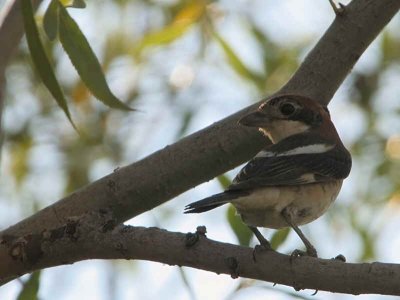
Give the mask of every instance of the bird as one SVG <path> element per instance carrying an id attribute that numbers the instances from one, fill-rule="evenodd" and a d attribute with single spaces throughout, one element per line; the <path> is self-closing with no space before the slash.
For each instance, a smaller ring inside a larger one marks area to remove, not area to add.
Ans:
<path id="1" fill-rule="evenodd" d="M 312 222 L 324 214 L 337 197 L 340 191 L 344 179 L 349 175 L 352 164 L 351 155 L 342 142 L 332 121 L 327 107 L 308 97 L 300 95 L 285 94 L 272 97 L 261 104 L 258 109 L 242 117 L 238 122 L 242 126 L 258 128 L 261 133 L 272 142 L 253 157 L 239 172 L 225 191 L 186 205 L 184 213 L 202 213 L 228 203 L 232 204 L 243 221 L 254 234 L 264 248 L 271 249 L 270 243 L 260 232 L 257 227 L 276 229 L 291 227 L 298 235 L 306 247 L 306 251 L 295 250 L 296 255 L 304 255 L 318 257 L 316 249 L 300 230 L 299 226 Z"/>

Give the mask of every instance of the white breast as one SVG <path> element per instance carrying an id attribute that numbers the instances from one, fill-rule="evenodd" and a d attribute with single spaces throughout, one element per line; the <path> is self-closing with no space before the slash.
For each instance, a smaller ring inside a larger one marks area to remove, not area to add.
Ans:
<path id="1" fill-rule="evenodd" d="M 332 202 L 336 199 L 342 185 L 342 181 L 332 181 L 332 182 L 313 184 L 308 184 L 297 186 L 273 187 L 267 187 L 258 189 L 249 196 L 242 197 L 231 202 L 236 208 L 243 220 L 247 225 L 277 229 L 289 226 L 282 216 L 282 212 L 285 208 L 291 213 L 293 224 L 300 225 L 306 224 L 321 216 L 329 207 Z"/>

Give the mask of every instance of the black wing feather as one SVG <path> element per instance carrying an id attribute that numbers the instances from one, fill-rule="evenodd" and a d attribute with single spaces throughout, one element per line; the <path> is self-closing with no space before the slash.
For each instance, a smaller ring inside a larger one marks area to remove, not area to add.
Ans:
<path id="1" fill-rule="evenodd" d="M 329 151 L 322 153 L 299 154 L 295 155 L 281 156 L 255 157 L 244 167 L 234 179 L 228 190 L 235 190 L 250 189 L 265 186 L 295 185 L 320 182 L 325 182 L 331 180 L 343 179 L 347 177 L 350 171 L 351 165 L 351 157 L 348 151 L 341 145 L 336 145 Z M 304 145 L 311 145 L 309 140 L 299 139 L 299 136 L 294 136 L 298 140 L 293 140 L 289 137 L 286 141 L 282 141 L 278 144 L 269 146 L 265 150 L 271 153 L 280 153 L 293 149 L 293 145 L 299 146 Z M 322 138 L 314 139 L 314 143 L 329 144 Z"/>

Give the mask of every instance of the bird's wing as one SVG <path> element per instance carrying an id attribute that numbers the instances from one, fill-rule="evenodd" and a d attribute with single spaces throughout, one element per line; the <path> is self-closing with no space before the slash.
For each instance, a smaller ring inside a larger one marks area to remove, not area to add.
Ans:
<path id="1" fill-rule="evenodd" d="M 288 138 L 263 150 L 244 167 L 234 179 L 228 190 L 238 190 L 249 189 L 266 186 L 299 185 L 346 178 L 351 168 L 351 158 L 349 153 L 342 145 L 332 144 L 320 137 L 299 134 Z"/>

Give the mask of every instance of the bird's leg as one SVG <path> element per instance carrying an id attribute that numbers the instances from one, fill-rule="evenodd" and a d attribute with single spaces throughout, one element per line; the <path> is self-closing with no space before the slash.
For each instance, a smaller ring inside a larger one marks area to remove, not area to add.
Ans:
<path id="1" fill-rule="evenodd" d="M 258 250 L 272 250 L 271 246 L 269 242 L 260 232 L 256 227 L 252 226 L 248 226 L 248 227 L 254 234 L 259 241 L 260 243 L 260 245 L 256 245 L 253 251 L 253 260 L 256 261 L 256 254 Z"/>
<path id="2" fill-rule="evenodd" d="M 260 245 L 264 247 L 266 249 L 271 249 L 271 246 L 269 242 L 260 232 L 257 228 L 252 226 L 248 226 L 249 228 L 254 234 L 260 243 Z"/>
<path id="3" fill-rule="evenodd" d="M 299 228 L 298 226 L 294 225 L 290 225 L 298 235 L 305 245 L 307 250 L 306 251 L 307 254 L 312 257 L 318 257 L 317 252 L 315 248 L 305 236 Z"/>
<path id="4" fill-rule="evenodd" d="M 289 226 L 293 228 L 293 229 L 297 234 L 303 242 L 306 247 L 306 254 L 313 257 L 317 257 L 317 252 L 313 245 L 310 242 L 305 236 L 299 228 L 299 227 L 292 222 L 292 220 L 290 212 L 285 208 L 282 212 L 282 215 L 285 220 Z M 300 250 L 295 250 L 293 254 L 292 255 L 294 256 L 298 256 L 302 254 Z"/>

